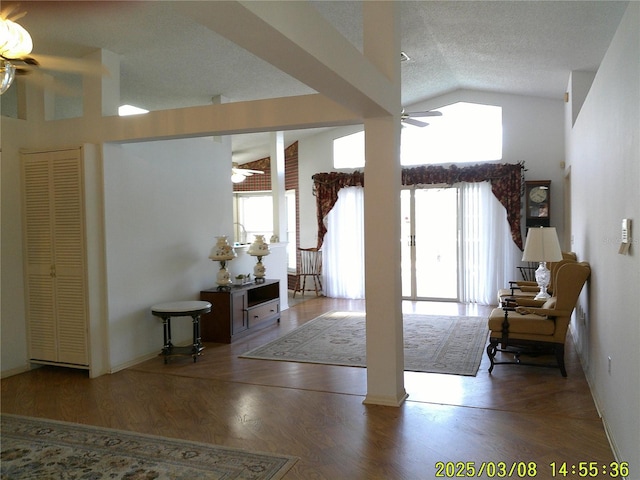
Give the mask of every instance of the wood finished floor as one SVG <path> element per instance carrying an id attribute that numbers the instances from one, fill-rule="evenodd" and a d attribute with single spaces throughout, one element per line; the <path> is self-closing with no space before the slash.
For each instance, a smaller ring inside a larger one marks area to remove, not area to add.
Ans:
<path id="1" fill-rule="evenodd" d="M 1 412 L 75 422 L 261 451 L 293 455 L 300 458 L 284 479 L 408 479 L 435 479 L 435 462 L 537 462 L 537 479 L 552 479 L 549 462 L 609 461 L 615 460 L 571 342 L 567 352 L 568 379 L 560 376 L 559 370 L 499 365 L 489 376 L 486 354 L 476 377 L 406 372 L 404 382 L 410 398 L 399 408 L 363 405 L 366 388 L 366 369 L 359 368 L 241 359 L 237 356 L 263 344 L 329 310 L 364 310 L 364 302 L 321 298 L 313 298 L 284 311 L 281 323 L 265 329 L 231 345 L 209 344 L 196 364 L 186 357 L 174 359 L 166 366 L 159 357 L 114 374 L 89 380 L 86 372 L 47 366 L 1 380 Z M 404 302 L 403 311 L 430 314 L 486 316 L 489 309 L 450 303 Z"/>

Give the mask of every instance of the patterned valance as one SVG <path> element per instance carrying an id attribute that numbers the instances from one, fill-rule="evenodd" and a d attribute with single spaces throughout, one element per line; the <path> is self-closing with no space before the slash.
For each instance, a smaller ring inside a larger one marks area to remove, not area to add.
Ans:
<path id="1" fill-rule="evenodd" d="M 342 187 L 359 186 L 364 187 L 364 172 L 356 171 L 352 173 L 331 172 L 327 173 L 318 173 L 312 176 L 312 180 L 314 181 L 313 192 L 316 198 L 318 234 L 318 249 L 322 246 L 323 240 L 327 230 L 324 220 L 338 200 L 338 192 Z"/>
<path id="2" fill-rule="evenodd" d="M 436 184 L 452 186 L 457 183 L 465 182 L 469 183 L 487 181 L 491 183 L 493 193 L 506 210 L 513 240 L 519 248 L 523 249 L 521 230 L 521 201 L 524 165 L 519 164 L 480 164 L 472 166 L 460 167 L 453 165 L 448 167 L 431 165 L 406 168 L 402 168 L 402 185 L 432 185 Z M 314 193 L 316 197 L 318 230 L 318 249 L 322 245 L 326 230 L 324 220 L 337 201 L 340 188 L 351 186 L 364 186 L 364 172 L 356 171 L 352 173 L 343 173 L 335 172 L 315 174 L 312 178 L 314 182 Z"/>

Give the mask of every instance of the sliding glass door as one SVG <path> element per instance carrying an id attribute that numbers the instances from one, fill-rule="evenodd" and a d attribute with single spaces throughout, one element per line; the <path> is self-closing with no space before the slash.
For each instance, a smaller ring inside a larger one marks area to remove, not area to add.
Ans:
<path id="1" fill-rule="evenodd" d="M 458 300 L 458 292 L 458 189 L 454 187 L 446 188 L 429 188 L 407 189 L 401 191 L 402 239 L 402 295 L 406 299 Z"/>

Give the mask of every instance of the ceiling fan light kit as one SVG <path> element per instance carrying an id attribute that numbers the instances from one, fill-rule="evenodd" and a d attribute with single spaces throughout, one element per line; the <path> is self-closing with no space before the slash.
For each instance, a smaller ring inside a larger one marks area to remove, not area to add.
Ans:
<path id="1" fill-rule="evenodd" d="M 72 73 L 93 75 L 108 76 L 109 72 L 102 63 L 85 59 L 74 59 L 44 55 L 30 56 L 33 49 L 33 41 L 28 31 L 9 17 L 16 19 L 21 18 L 26 12 L 11 15 L 16 6 L 5 8 L 0 14 L 0 95 L 8 90 L 16 76 L 37 72 L 39 69 L 61 71 Z M 29 80 L 38 86 L 50 89 L 58 93 L 71 96 L 77 93 L 73 90 L 65 87 L 47 79 L 42 75 L 36 75 Z"/>
<path id="2" fill-rule="evenodd" d="M 33 47 L 33 43 L 30 34 L 20 25 L 4 17 L 1 18 L 0 35 L 0 53 L 4 58 L 9 60 L 14 59 L 19 59 L 31 53 Z"/>
<path id="3" fill-rule="evenodd" d="M 2 15 L 0 19 L 0 55 L 2 59 L 0 66 L 0 95 L 7 91 L 11 85 L 15 77 L 16 71 L 16 66 L 10 61 L 15 60 L 22 61 L 22 58 L 32 52 L 33 44 L 30 34 L 20 25 Z"/>
<path id="4" fill-rule="evenodd" d="M 264 172 L 259 170 L 246 169 L 238 167 L 237 163 L 234 163 L 232 167 L 232 172 L 231 179 L 233 183 L 240 183 L 244 181 L 248 176 L 252 176 L 254 174 L 264 174 Z"/>
<path id="5" fill-rule="evenodd" d="M 232 182 L 235 183 L 242 183 L 247 177 L 241 173 L 236 173 L 232 172 L 231 179 Z"/>
<path id="6" fill-rule="evenodd" d="M 7 90 L 11 85 L 15 77 L 15 66 L 8 61 L 2 58 L 0 65 L 0 95 L 7 91 Z"/>

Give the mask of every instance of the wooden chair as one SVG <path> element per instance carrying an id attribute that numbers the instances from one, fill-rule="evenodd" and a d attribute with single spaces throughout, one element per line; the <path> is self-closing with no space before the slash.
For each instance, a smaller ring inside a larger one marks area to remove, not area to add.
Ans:
<path id="1" fill-rule="evenodd" d="M 507 307 L 500 307 L 493 310 L 488 321 L 490 341 L 486 351 L 491 363 L 489 370 L 490 374 L 496 364 L 513 364 L 558 367 L 563 377 L 567 376 L 564 360 L 564 346 L 569 323 L 580 293 L 590 274 L 590 265 L 585 262 L 570 262 L 562 265 L 557 269 L 553 296 L 538 307 L 527 306 Z M 555 354 L 556 364 L 526 363 L 521 361 L 520 357 L 550 353 Z M 515 361 L 495 361 L 496 352 L 501 352 L 514 355 Z"/>
<path id="2" fill-rule="evenodd" d="M 293 294 L 294 299 L 297 292 L 301 292 L 303 297 L 306 290 L 306 283 L 307 277 L 311 277 L 316 295 L 316 296 L 320 296 L 323 287 L 321 279 L 322 271 L 322 252 L 317 248 L 298 248 L 298 256 L 299 254 L 298 265 L 299 269 L 296 276 L 296 281 Z"/>

